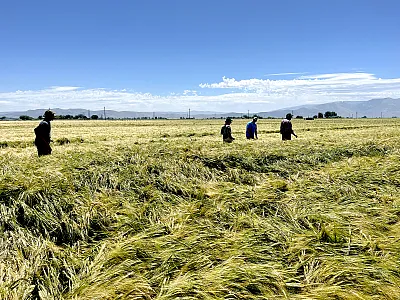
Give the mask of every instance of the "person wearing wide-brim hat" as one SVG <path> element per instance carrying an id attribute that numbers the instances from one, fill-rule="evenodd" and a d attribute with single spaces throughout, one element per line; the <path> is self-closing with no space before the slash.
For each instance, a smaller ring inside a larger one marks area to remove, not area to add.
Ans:
<path id="1" fill-rule="evenodd" d="M 286 113 L 286 118 L 282 120 L 280 127 L 280 132 L 282 136 L 282 140 L 291 140 L 291 135 L 294 135 L 297 139 L 297 135 L 294 132 L 292 128 L 292 122 L 291 124 L 292 114 L 288 113 L 287 115 Z"/>
<path id="2" fill-rule="evenodd" d="M 51 110 L 47 110 L 44 114 L 44 118 L 40 123 L 34 130 L 36 136 L 35 140 L 35 144 L 37 148 L 38 154 L 40 156 L 46 155 L 50 155 L 52 151 L 51 146 L 50 148 L 51 134 L 51 121 L 55 119 L 55 114 Z"/>
<path id="3" fill-rule="evenodd" d="M 225 121 L 225 125 L 221 127 L 221 133 L 223 137 L 223 142 L 228 143 L 232 143 L 235 138 L 233 137 L 232 136 L 231 126 L 232 120 L 229 116 Z"/>

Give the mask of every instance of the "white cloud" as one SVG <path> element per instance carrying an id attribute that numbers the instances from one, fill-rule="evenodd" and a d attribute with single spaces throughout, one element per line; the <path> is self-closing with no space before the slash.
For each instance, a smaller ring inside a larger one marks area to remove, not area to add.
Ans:
<path id="1" fill-rule="evenodd" d="M 313 102 L 323 102 L 339 100 L 366 100 L 378 97 L 400 97 L 400 78 L 386 79 L 377 78 L 373 73 L 345 73 L 323 74 L 303 76 L 290 80 L 251 79 L 239 80 L 223 77 L 222 81 L 217 83 L 212 83 L 200 84 L 200 88 L 219 89 L 230 89 L 247 91 L 252 93 L 265 94 L 267 98 L 284 96 L 289 97 L 297 97 L 303 100 L 307 98 L 314 98 Z"/>
<path id="2" fill-rule="evenodd" d="M 0 93 L 0 111 L 13 111 L 40 108 L 81 108 L 94 110 L 102 109 L 105 105 L 107 109 L 141 111 L 186 111 L 189 107 L 193 110 L 226 111 L 246 112 L 248 109 L 252 111 L 267 111 L 296 105 L 340 101 L 365 100 L 388 97 L 395 98 L 400 98 L 400 78 L 381 79 L 370 73 L 357 72 L 351 73 L 322 74 L 302 76 L 290 80 L 250 79 L 240 80 L 224 77 L 221 82 L 199 84 L 205 91 L 201 94 L 194 90 L 187 89 L 182 92 L 165 95 L 159 95 L 137 92 L 128 89 L 116 90 L 111 90 L 103 88 L 89 89 L 67 86 L 60 86 L 37 90 L 31 90 Z"/>
<path id="3" fill-rule="evenodd" d="M 50 87 L 50 90 L 52 90 L 56 92 L 69 91 L 76 90 L 80 88 L 81 87 L 67 86 L 54 86 Z"/>
<path id="4" fill-rule="evenodd" d="M 183 95 L 197 95 L 197 91 L 195 90 L 184 90 Z"/>

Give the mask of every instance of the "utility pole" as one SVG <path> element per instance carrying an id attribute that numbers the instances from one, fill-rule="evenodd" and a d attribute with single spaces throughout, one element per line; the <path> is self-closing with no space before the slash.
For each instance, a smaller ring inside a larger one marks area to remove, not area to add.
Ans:
<path id="1" fill-rule="evenodd" d="M 249 109 L 248 111 L 247 118 L 250 118 Z"/>
<path id="2" fill-rule="evenodd" d="M 106 115 L 105 106 L 103 110 L 104 110 L 104 120 L 106 120 Z"/>
<path id="3" fill-rule="evenodd" d="M 88 110 L 88 117 L 90 120 L 91 115 L 90 117 L 90 110 Z"/>
<path id="4" fill-rule="evenodd" d="M 358 112 L 356 112 L 356 120 L 357 118 Z"/>
<path id="5" fill-rule="evenodd" d="M 155 119 L 155 112 L 153 112 L 153 119 Z"/>
<path id="6" fill-rule="evenodd" d="M 189 116 L 188 114 L 190 120 L 191 117 L 190 114 L 190 107 L 189 109 Z"/>
<path id="7" fill-rule="evenodd" d="M 383 113 L 381 111 L 381 120 L 383 117 Z"/>

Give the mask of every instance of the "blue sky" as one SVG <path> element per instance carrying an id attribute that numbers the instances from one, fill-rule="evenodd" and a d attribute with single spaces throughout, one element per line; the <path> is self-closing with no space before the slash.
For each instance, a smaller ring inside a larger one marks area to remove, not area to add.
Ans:
<path id="1" fill-rule="evenodd" d="M 400 1 L 391 0 L 335 1 L 306 0 L 302 1 L 233 0 L 195 1 L 184 0 L 108 1 L 15 1 L 2 2 L 0 12 L 0 111 L 8 111 L 47 107 L 100 109 L 104 106 L 110 109 L 123 110 L 156 111 L 166 110 L 183 111 L 187 109 L 226 111 L 266 111 L 295 105 L 343 100 L 365 100 L 378 97 L 400 98 Z"/>

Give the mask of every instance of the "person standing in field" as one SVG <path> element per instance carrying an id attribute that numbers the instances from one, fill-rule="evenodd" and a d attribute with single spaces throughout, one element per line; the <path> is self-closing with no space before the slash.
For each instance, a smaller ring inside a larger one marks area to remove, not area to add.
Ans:
<path id="1" fill-rule="evenodd" d="M 55 114 L 51 110 L 47 110 L 44 114 L 44 118 L 40 123 L 34 130 L 36 138 L 35 139 L 35 144 L 37 148 L 38 154 L 40 156 L 46 155 L 50 155 L 52 151 L 51 146 L 50 148 L 51 134 L 51 121 L 54 120 Z"/>
<path id="2" fill-rule="evenodd" d="M 223 142 L 228 143 L 232 143 L 234 139 L 236 138 L 232 137 L 231 130 L 231 126 L 232 120 L 229 116 L 225 121 L 225 125 L 221 127 L 221 134 L 223 137 Z"/>
<path id="3" fill-rule="evenodd" d="M 294 135 L 297 139 L 297 135 L 294 132 L 292 128 L 292 124 L 291 122 L 292 116 L 289 112 L 286 116 L 286 118 L 282 120 L 280 127 L 280 133 L 282 136 L 282 140 L 291 140 L 291 135 Z"/>
<path id="4" fill-rule="evenodd" d="M 258 119 L 257 117 L 254 117 L 252 121 L 247 123 L 246 128 L 246 138 L 249 139 L 258 139 L 257 132 L 257 125 L 256 123 Z"/>

